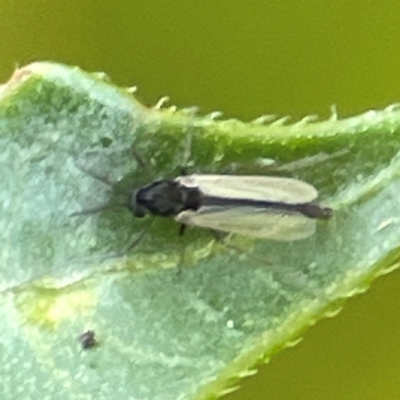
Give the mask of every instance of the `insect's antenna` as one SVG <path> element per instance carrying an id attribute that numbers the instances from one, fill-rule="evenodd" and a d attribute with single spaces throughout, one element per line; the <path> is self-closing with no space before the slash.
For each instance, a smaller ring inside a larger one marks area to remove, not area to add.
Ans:
<path id="1" fill-rule="evenodd" d="M 73 217 L 83 215 L 93 214 L 104 211 L 104 210 L 109 209 L 120 207 L 124 207 L 127 208 L 127 204 L 124 204 L 120 203 L 122 204 L 108 204 L 97 207 L 76 212 L 70 214 L 70 217 Z"/>

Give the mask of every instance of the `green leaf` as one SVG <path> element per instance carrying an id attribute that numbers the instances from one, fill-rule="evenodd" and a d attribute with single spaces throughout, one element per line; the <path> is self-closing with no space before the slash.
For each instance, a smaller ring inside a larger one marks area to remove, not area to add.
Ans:
<path id="1" fill-rule="evenodd" d="M 340 121 L 334 112 L 328 121 L 318 122 L 307 119 L 291 124 L 266 118 L 248 123 L 233 120 L 215 121 L 216 115 L 198 116 L 193 109 L 145 108 L 126 90 L 115 88 L 99 74 L 89 75 L 78 69 L 50 63 L 34 63 L 16 71 L 11 80 L 0 88 L 0 165 L 3 177 L 0 182 L 0 224 L 2 235 L 0 281 L 2 380 L 1 398 L 114 399 L 211 399 L 231 390 L 235 381 L 252 373 L 256 364 L 296 341 L 306 328 L 322 317 L 335 315 L 345 299 L 365 289 L 375 277 L 398 266 L 400 236 L 399 221 L 400 170 L 399 149 L 400 112 L 396 106 Z M 192 139 L 189 169 L 203 173 L 243 173 L 291 176 L 311 183 L 318 188 L 323 202 L 336 209 L 332 220 L 319 222 L 317 234 L 303 241 L 279 243 L 231 235 L 219 243 L 204 229 L 188 229 L 184 237 L 178 237 L 178 225 L 172 218 L 134 218 L 125 205 L 134 189 L 160 178 L 179 176 L 189 135 Z M 77 338 L 88 329 L 96 331 L 97 347 L 84 350 Z M 137 245 L 127 250 L 140 235 Z"/>

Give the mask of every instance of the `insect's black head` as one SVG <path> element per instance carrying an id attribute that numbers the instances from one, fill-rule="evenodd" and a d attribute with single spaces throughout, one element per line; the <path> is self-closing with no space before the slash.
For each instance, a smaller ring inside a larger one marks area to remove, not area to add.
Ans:
<path id="1" fill-rule="evenodd" d="M 132 194 L 128 207 L 136 217 L 143 217 L 147 211 L 153 214 L 163 216 L 176 216 L 181 212 L 188 209 L 197 210 L 200 206 L 201 194 L 197 188 L 190 188 L 179 184 L 178 182 L 170 180 L 159 180 L 145 187 L 141 188 Z"/>
<path id="2" fill-rule="evenodd" d="M 128 205 L 128 209 L 132 212 L 135 217 L 140 218 L 144 217 L 146 213 L 146 207 L 145 207 L 137 202 L 137 191 L 134 191 L 131 195 Z"/>

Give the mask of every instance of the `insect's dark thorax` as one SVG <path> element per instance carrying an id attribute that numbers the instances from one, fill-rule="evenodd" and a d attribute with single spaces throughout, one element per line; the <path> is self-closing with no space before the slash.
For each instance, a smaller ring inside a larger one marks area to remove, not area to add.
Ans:
<path id="1" fill-rule="evenodd" d="M 203 196 L 200 190 L 196 187 L 187 187 L 182 185 L 175 181 L 167 180 L 159 180 L 139 190 L 136 195 L 136 202 L 153 214 L 162 216 L 173 217 L 186 210 L 197 210 L 201 205 Z"/>

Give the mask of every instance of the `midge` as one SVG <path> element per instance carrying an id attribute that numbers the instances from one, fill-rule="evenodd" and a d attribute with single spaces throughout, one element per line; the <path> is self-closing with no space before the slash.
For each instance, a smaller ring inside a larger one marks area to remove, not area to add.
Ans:
<path id="1" fill-rule="evenodd" d="M 307 238 L 315 232 L 317 219 L 325 220 L 330 218 L 332 214 L 332 209 L 322 206 L 315 202 L 318 196 L 318 192 L 312 185 L 296 179 L 279 177 L 193 174 L 188 176 L 182 176 L 172 180 L 158 180 L 133 192 L 129 200 L 128 207 L 136 217 L 144 217 L 147 212 L 159 216 L 172 217 L 181 224 L 208 228 L 214 230 L 280 241 L 293 241 Z"/>

